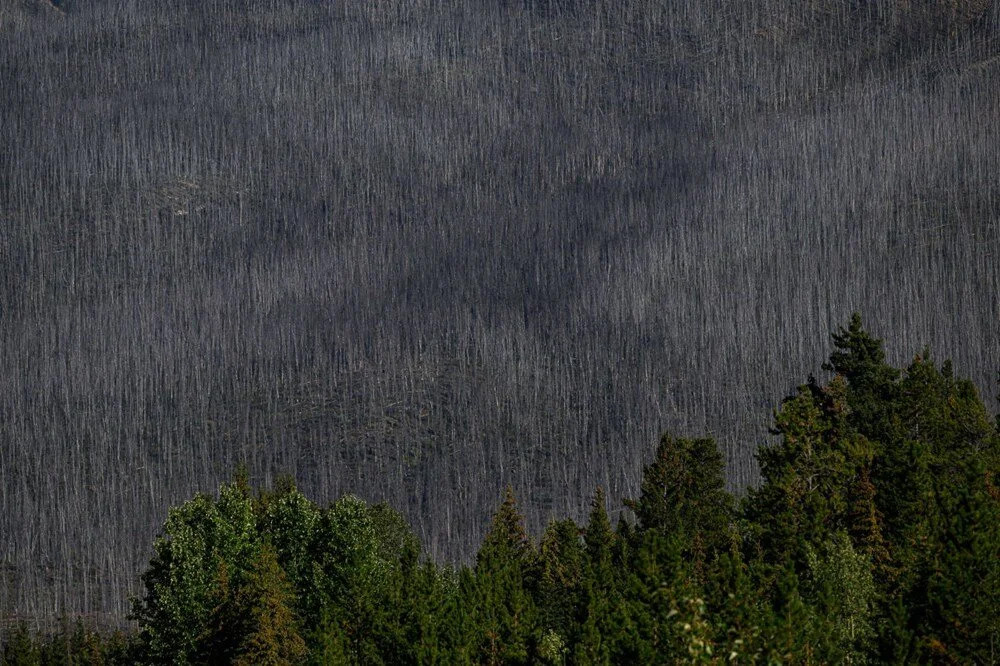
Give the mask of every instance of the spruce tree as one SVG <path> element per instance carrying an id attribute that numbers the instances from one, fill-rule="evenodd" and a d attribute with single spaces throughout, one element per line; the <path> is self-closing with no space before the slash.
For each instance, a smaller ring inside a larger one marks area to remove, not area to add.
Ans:
<path id="1" fill-rule="evenodd" d="M 5 638 L 2 654 L 2 663 L 11 666 L 41 666 L 42 658 L 39 642 L 31 633 L 26 623 L 22 621 L 14 625 Z"/>
<path id="2" fill-rule="evenodd" d="M 861 466 L 858 470 L 851 486 L 848 491 L 847 502 L 846 528 L 852 542 L 858 551 L 866 556 L 872 564 L 872 569 L 877 581 L 884 582 L 891 577 L 891 560 L 887 544 L 883 532 L 883 520 L 876 502 L 876 489 L 870 478 L 870 463 Z"/>
<path id="3" fill-rule="evenodd" d="M 593 571 L 595 576 L 610 578 L 614 543 L 617 537 L 608 516 L 605 504 L 606 500 L 603 488 L 598 487 L 592 500 L 587 524 L 584 530 L 584 536 L 585 550 L 589 566 Z"/>
<path id="4" fill-rule="evenodd" d="M 587 524 L 584 530 L 585 564 L 583 572 L 581 606 L 576 637 L 573 648 L 573 662 L 579 664 L 603 665 L 613 663 L 612 656 L 619 654 L 624 630 L 627 625 L 621 592 L 622 566 L 615 566 L 616 551 L 618 547 L 619 537 L 612 527 L 606 510 L 604 490 L 598 487 L 593 498 Z"/>
<path id="5" fill-rule="evenodd" d="M 401 662 L 428 664 L 441 663 L 449 655 L 442 625 L 447 606 L 456 592 L 447 575 L 442 573 L 433 562 L 428 561 L 405 570 L 401 593 L 400 622 L 405 651 L 397 656 L 396 661 Z"/>
<path id="6" fill-rule="evenodd" d="M 477 556 L 475 571 L 476 591 L 475 602 L 478 624 L 478 661 L 489 664 L 514 664 L 527 663 L 531 657 L 533 644 L 538 638 L 538 611 L 529 591 L 534 586 L 536 557 L 516 504 L 512 488 L 508 486 L 505 491 L 504 500 L 493 517 L 491 525 Z"/>
<path id="7" fill-rule="evenodd" d="M 696 583 L 692 565 L 686 551 L 684 540 L 677 533 L 667 536 L 656 530 L 646 530 L 640 534 L 634 558 L 629 568 L 624 588 L 629 633 L 622 637 L 613 656 L 613 663 L 622 662 L 652 664 L 676 663 L 686 656 L 687 646 L 684 635 L 684 618 L 681 614 L 689 602 L 702 597 Z"/>
<path id="8" fill-rule="evenodd" d="M 756 663 L 764 650 L 764 629 L 769 623 L 765 601 L 762 597 L 764 587 L 759 580 L 755 580 L 750 569 L 743 560 L 737 548 L 733 551 L 722 555 L 711 565 L 702 588 L 707 605 L 707 611 L 715 629 L 714 643 L 718 646 L 718 656 L 730 662 L 741 663 Z"/>
<path id="9" fill-rule="evenodd" d="M 919 648 L 925 659 L 958 663 L 988 663 L 994 659 L 1000 639 L 1000 506 L 986 488 L 986 469 L 980 460 L 968 459 L 961 462 L 958 480 L 938 469 L 933 481 L 934 510 L 930 515 L 928 548 L 920 563 L 918 581 L 909 597 L 912 607 L 911 624 L 917 636 Z"/>
<path id="10" fill-rule="evenodd" d="M 536 597 L 538 601 L 542 626 L 553 633 L 563 642 L 576 632 L 575 620 L 580 604 L 585 562 L 585 557 L 579 527 L 570 519 L 550 522 L 539 543 L 538 564 L 539 574 Z"/>
<path id="11" fill-rule="evenodd" d="M 888 417 L 898 392 L 897 382 L 900 372 L 886 363 L 883 340 L 873 336 L 863 328 L 860 314 L 854 312 L 846 329 L 841 327 L 832 337 L 835 349 L 831 354 L 828 362 L 823 364 L 822 368 L 844 377 L 849 385 L 848 399 L 852 414 L 852 422 L 860 431 L 874 441 L 883 441 L 892 431 L 891 419 Z"/>
<path id="12" fill-rule="evenodd" d="M 534 553 L 524 525 L 524 519 L 519 511 L 512 487 L 507 485 L 504 492 L 504 499 L 492 519 L 490 528 L 486 535 L 477 555 L 477 567 L 487 565 L 516 564 L 523 569 L 527 569 L 534 564 Z"/>
<path id="13" fill-rule="evenodd" d="M 626 505 L 635 513 L 639 529 L 679 538 L 692 559 L 696 572 L 701 572 L 709 561 L 720 553 L 728 551 L 732 542 L 733 499 L 725 489 L 724 462 L 714 440 L 709 438 L 696 439 L 676 438 L 666 434 L 660 440 L 653 462 L 644 468 L 639 499 L 626 501 Z"/>
<path id="14" fill-rule="evenodd" d="M 826 622 L 802 596 L 799 579 L 793 567 L 787 566 L 780 569 L 773 592 L 770 622 L 764 629 L 765 636 L 762 662 L 768 663 L 784 663 L 807 664 L 840 663 L 842 656 L 832 651 Z"/>
<path id="15" fill-rule="evenodd" d="M 761 486 L 750 491 L 745 507 L 745 515 L 755 527 L 760 541 L 759 547 L 766 561 L 777 564 L 790 560 L 801 569 L 807 544 L 820 544 L 832 531 L 846 524 L 850 502 L 850 493 L 856 482 L 858 470 L 871 458 L 864 439 L 855 437 L 842 421 L 842 402 L 838 400 L 841 387 L 837 382 L 824 389 L 812 382 L 800 388 L 795 396 L 786 399 L 777 413 L 773 432 L 781 437 L 780 441 L 758 451 L 762 480 Z"/>

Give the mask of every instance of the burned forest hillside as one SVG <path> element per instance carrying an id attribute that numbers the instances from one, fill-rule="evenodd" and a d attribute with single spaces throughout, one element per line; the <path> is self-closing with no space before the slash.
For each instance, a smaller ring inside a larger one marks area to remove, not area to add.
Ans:
<path id="1" fill-rule="evenodd" d="M 162 0 L 2 0 L 0 21 L 0 617 L 44 621 L 65 613 L 112 625 L 123 622 L 167 507 L 220 485 L 242 463 L 261 487 L 288 473 L 322 506 L 348 492 L 399 508 L 430 555 L 442 562 L 468 562 L 479 546 L 502 487 L 516 489 L 531 533 L 538 534 L 552 515 L 581 519 L 598 484 L 615 500 L 636 494 L 646 454 L 662 432 L 714 436 L 722 446 L 729 489 L 739 493 L 760 480 L 754 452 L 768 438 L 769 410 L 825 359 L 830 332 L 857 310 L 902 366 L 927 345 L 975 383 L 995 408 L 1000 332 L 1000 6 L 987 0 L 781 0 Z"/>

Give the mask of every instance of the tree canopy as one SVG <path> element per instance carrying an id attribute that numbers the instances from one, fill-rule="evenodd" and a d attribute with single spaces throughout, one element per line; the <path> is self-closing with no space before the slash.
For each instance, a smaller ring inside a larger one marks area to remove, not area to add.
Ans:
<path id="1" fill-rule="evenodd" d="M 135 634 L 103 637 L 79 625 L 40 640 L 23 627 L 11 632 L 3 645 L 3 663 L 291 664 L 306 663 L 380 664 L 847 663 L 990 663 L 1000 635 L 1000 493 L 997 486 L 1000 433 L 973 385 L 924 350 L 904 369 L 888 366 L 881 341 L 866 332 L 857 316 L 835 334 L 825 383 L 811 377 L 775 410 L 772 440 L 758 451 L 762 482 L 738 502 L 725 488 L 723 457 L 712 439 L 663 436 L 643 472 L 638 497 L 623 502 L 630 512 L 613 528 L 603 489 L 596 489 L 586 524 L 554 518 L 537 540 L 526 530 L 513 487 L 507 486 L 472 566 L 444 567 L 422 557 L 418 540 L 397 511 L 347 494 L 325 508 L 309 500 L 288 480 L 272 490 L 255 491 L 242 473 L 213 495 L 201 494 L 170 511 L 134 604 Z"/>

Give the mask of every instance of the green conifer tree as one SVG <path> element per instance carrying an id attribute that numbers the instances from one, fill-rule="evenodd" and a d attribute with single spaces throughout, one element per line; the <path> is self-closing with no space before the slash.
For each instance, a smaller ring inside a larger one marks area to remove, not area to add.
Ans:
<path id="1" fill-rule="evenodd" d="M 858 313 L 854 313 L 846 329 L 842 328 L 832 335 L 835 349 L 830 356 L 829 362 L 823 364 L 823 368 L 844 377 L 849 385 L 848 400 L 852 416 L 852 424 L 863 434 L 873 441 L 880 442 L 890 437 L 893 431 L 891 413 L 898 391 L 897 381 L 900 372 L 886 363 L 883 340 L 874 337 L 863 328 L 861 317 Z"/>
<path id="2" fill-rule="evenodd" d="M 309 637 L 308 645 L 310 646 L 308 663 L 317 666 L 325 666 L 329 664 L 353 664 L 349 641 L 341 622 L 332 616 L 332 609 L 323 609 L 324 617 L 317 622 Z"/>
<path id="3" fill-rule="evenodd" d="M 945 470 L 943 465 L 936 468 L 933 480 L 933 501 L 935 508 L 930 513 L 928 546 L 920 563 L 916 584 L 912 588 L 908 600 L 911 605 L 911 622 L 922 658 L 937 662 L 960 663 L 989 663 L 995 659 L 1000 635 L 1000 506 L 986 488 L 986 471 L 982 462 L 973 458 L 961 461 L 959 470 Z"/>
<path id="4" fill-rule="evenodd" d="M 848 507 L 847 493 L 854 479 L 854 464 L 850 442 L 839 438 L 829 413 L 825 409 L 827 402 L 820 387 L 812 383 L 799 388 L 796 395 L 785 400 L 776 416 L 776 424 L 772 432 L 781 436 L 780 443 L 758 450 L 763 485 L 750 492 L 745 512 L 750 521 L 758 528 L 762 551 L 767 561 L 780 564 L 790 559 L 798 564 L 804 563 L 804 545 L 821 543 L 828 533 L 844 522 Z"/>
<path id="5" fill-rule="evenodd" d="M 577 664 L 611 664 L 613 655 L 619 654 L 624 631 L 628 624 L 624 617 L 625 612 L 621 593 L 622 567 L 615 565 L 618 547 L 619 537 L 611 525 L 606 508 L 604 490 L 599 486 L 592 501 L 587 525 L 584 530 L 585 563 L 582 574 L 582 594 L 579 625 L 572 648 L 573 662 Z"/>
<path id="6" fill-rule="evenodd" d="M 456 593 L 448 575 L 444 574 L 430 561 L 405 569 L 402 588 L 400 620 L 403 644 L 406 648 L 395 660 L 401 662 L 426 664 L 447 663 L 449 652 L 442 623 L 449 603 Z"/>
<path id="7" fill-rule="evenodd" d="M 738 549 L 721 555 L 711 566 L 702 589 L 707 606 L 706 611 L 715 629 L 714 643 L 718 648 L 716 655 L 727 662 L 742 663 L 758 663 L 764 650 L 764 628 L 771 625 L 768 606 L 764 595 L 767 591 L 765 584 L 755 578 L 751 569 L 744 561 Z"/>
<path id="8" fill-rule="evenodd" d="M 803 598 L 798 577 L 793 567 L 787 565 L 779 571 L 773 593 L 771 621 L 765 628 L 764 648 L 761 661 L 765 663 L 785 663 L 808 664 L 839 663 L 841 655 L 833 651 L 828 633 L 829 625 Z"/>
<path id="9" fill-rule="evenodd" d="M 22 621 L 14 625 L 5 638 L 2 655 L 2 664 L 12 666 L 42 666 L 42 657 L 39 642 L 31 633 L 26 623 Z"/>
<path id="10" fill-rule="evenodd" d="M 243 628 L 232 662 L 236 666 L 288 666 L 301 663 L 306 655 L 306 645 L 299 633 L 297 624 L 292 611 L 294 597 L 286 577 L 278 562 L 276 552 L 270 544 L 265 544 L 254 560 L 245 583 L 237 590 L 232 608 L 237 615 L 229 625 Z"/>
<path id="11" fill-rule="evenodd" d="M 475 607 L 477 614 L 479 635 L 477 660 L 489 664 L 514 664 L 527 663 L 532 655 L 533 645 L 539 637 L 538 611 L 529 591 L 534 585 L 535 578 L 536 556 L 523 524 L 523 518 L 517 508 L 512 488 L 508 486 L 505 492 L 504 500 L 494 516 L 490 528 L 478 553 L 475 571 L 477 593 Z"/>
<path id="12" fill-rule="evenodd" d="M 598 487 L 592 500 L 587 524 L 584 530 L 585 551 L 589 566 L 593 571 L 595 576 L 605 580 L 610 579 L 612 572 L 612 557 L 617 536 L 612 526 L 605 507 L 606 500 L 603 488 Z"/>
<path id="13" fill-rule="evenodd" d="M 581 601 L 582 583 L 584 572 L 585 558 L 580 529 L 573 520 L 552 521 L 545 531 L 539 545 L 538 562 L 539 576 L 536 595 L 542 626 L 556 636 L 563 644 L 577 631 L 576 618 Z M 557 642 L 553 637 L 549 642 L 553 644 Z"/>
<path id="14" fill-rule="evenodd" d="M 635 513 L 639 529 L 679 537 L 692 560 L 696 572 L 700 575 L 708 562 L 720 553 L 728 551 L 732 543 L 733 500 L 725 488 L 724 461 L 713 439 L 686 439 L 663 435 L 657 449 L 653 462 L 644 468 L 639 500 L 626 500 L 626 505 Z"/>
<path id="15" fill-rule="evenodd" d="M 667 536 L 656 530 L 644 530 L 640 536 L 624 589 L 624 595 L 627 611 L 628 634 L 623 636 L 612 656 L 613 664 L 622 661 L 629 663 L 660 664 L 677 663 L 688 656 L 682 611 L 691 600 L 702 599 L 683 538 L 676 534 Z"/>

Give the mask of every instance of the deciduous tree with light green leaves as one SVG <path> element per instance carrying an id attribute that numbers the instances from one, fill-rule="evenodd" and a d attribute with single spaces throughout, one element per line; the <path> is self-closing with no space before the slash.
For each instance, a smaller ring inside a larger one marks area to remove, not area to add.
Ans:
<path id="1" fill-rule="evenodd" d="M 216 596 L 219 570 L 226 570 L 229 576 L 240 576 L 249 570 L 261 546 L 251 495 L 241 483 L 233 483 L 222 487 L 218 499 L 203 494 L 170 511 L 162 534 L 154 544 L 155 555 L 142 579 L 146 594 L 134 604 L 133 617 L 140 625 L 140 635 L 146 658 L 153 663 L 190 664 L 204 648 L 207 627 L 219 600 Z"/>

